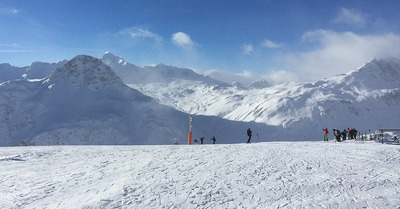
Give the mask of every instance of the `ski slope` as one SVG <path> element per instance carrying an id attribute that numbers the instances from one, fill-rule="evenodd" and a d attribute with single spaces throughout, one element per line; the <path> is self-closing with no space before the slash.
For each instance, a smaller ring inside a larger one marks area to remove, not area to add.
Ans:
<path id="1" fill-rule="evenodd" d="M 400 208 L 400 146 L 370 142 L 348 141 L 342 143 L 324 142 L 271 142 L 247 144 L 202 145 L 126 146 L 54 146 L 32 147 L 0 147 L 0 208 Z"/>

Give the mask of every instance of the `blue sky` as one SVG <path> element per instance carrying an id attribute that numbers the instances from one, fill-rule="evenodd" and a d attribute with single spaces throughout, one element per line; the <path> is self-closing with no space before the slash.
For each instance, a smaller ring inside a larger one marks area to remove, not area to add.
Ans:
<path id="1" fill-rule="evenodd" d="M 400 58 L 400 0 L 342 0 L 335 1 L 327 0 L 223 0 L 113 0 L 80 1 L 74 0 L 0 0 L 0 63 L 9 63 L 16 66 L 26 66 L 35 61 L 54 62 L 84 54 L 100 57 L 107 50 L 129 62 L 140 66 L 161 63 L 174 66 L 191 68 L 203 73 L 219 73 L 225 77 L 232 76 L 240 76 L 244 79 L 264 78 L 274 82 L 312 80 L 350 71 L 363 65 L 370 60 L 388 56 Z"/>

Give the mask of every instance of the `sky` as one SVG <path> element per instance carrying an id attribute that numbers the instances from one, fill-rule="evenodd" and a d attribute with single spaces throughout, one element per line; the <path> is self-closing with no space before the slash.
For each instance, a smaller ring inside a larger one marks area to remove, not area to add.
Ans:
<path id="1" fill-rule="evenodd" d="M 82 54 L 98 57 L 108 51 L 123 58 L 130 63 L 142 66 L 162 63 L 179 67 L 191 68 L 200 73 L 220 75 L 225 78 L 239 79 L 243 81 L 263 78 L 272 83 L 278 83 L 290 81 L 310 81 L 348 72 L 362 66 L 373 59 L 392 57 L 400 58 L 400 0 L 339 0 L 335 1 L 327 0 L 156 0 L 98 0 L 94 1 L 62 0 L 0 0 L 0 63 L 9 63 L 15 66 L 27 66 L 36 61 L 49 62 L 56 62 Z"/>

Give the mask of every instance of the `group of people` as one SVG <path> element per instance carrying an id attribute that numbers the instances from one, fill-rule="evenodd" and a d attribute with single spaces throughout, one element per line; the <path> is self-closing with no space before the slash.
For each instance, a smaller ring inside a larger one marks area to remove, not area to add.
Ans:
<path id="1" fill-rule="evenodd" d="M 213 144 L 216 144 L 216 139 L 214 135 L 210 140 L 212 140 Z M 204 142 L 204 137 L 200 137 L 200 143 L 203 144 Z M 199 143 L 199 142 L 196 138 L 194 141 L 196 145 Z"/>
<path id="2" fill-rule="evenodd" d="M 342 132 L 338 129 L 333 129 L 333 133 L 336 139 L 336 141 L 340 142 L 346 140 L 347 138 L 350 139 L 356 139 L 357 134 L 357 130 L 353 128 L 351 129 L 348 128 L 347 131 L 345 128 Z M 323 128 L 324 137 L 324 141 L 328 141 L 328 134 L 329 132 L 327 128 L 325 128 L 324 130 Z"/>
<path id="3" fill-rule="evenodd" d="M 247 143 L 251 143 L 252 132 L 250 128 L 248 128 L 247 131 L 248 138 Z M 210 140 L 212 140 L 213 144 L 216 144 L 216 139 L 214 135 Z M 200 137 L 200 145 L 201 144 L 205 143 L 204 142 L 204 137 Z M 199 142 L 196 138 L 194 141 L 194 143 L 197 145 Z"/>

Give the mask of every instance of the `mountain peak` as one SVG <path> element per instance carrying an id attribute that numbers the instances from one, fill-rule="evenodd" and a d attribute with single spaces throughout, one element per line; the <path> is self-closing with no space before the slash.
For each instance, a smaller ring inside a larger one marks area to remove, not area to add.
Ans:
<path id="1" fill-rule="evenodd" d="M 121 57 L 119 57 L 115 55 L 108 51 L 104 53 L 100 58 L 100 60 L 107 64 L 108 65 L 112 63 L 121 63 L 123 64 L 127 62 Z"/>
<path id="2" fill-rule="evenodd" d="M 374 89 L 391 88 L 395 88 L 399 86 L 398 81 L 400 78 L 400 60 L 395 58 L 388 58 L 384 59 L 375 59 L 365 65 L 357 70 L 350 73 L 347 77 L 348 81 L 354 84 L 351 85 L 359 85 L 364 87 L 368 87 Z"/>
<path id="3" fill-rule="evenodd" d="M 270 87 L 271 85 L 267 80 L 263 79 L 259 79 L 249 84 L 249 86 L 253 88 L 257 88 L 261 89 L 263 88 Z"/>
<path id="4" fill-rule="evenodd" d="M 90 56 L 84 55 L 79 55 L 67 62 L 64 66 L 57 69 L 48 79 L 50 83 L 56 83 L 60 81 L 65 81 L 79 87 L 83 87 L 86 86 L 90 88 L 98 90 L 98 89 L 107 87 L 108 85 L 122 84 L 121 79 L 113 72 L 111 68 L 98 59 Z"/>

